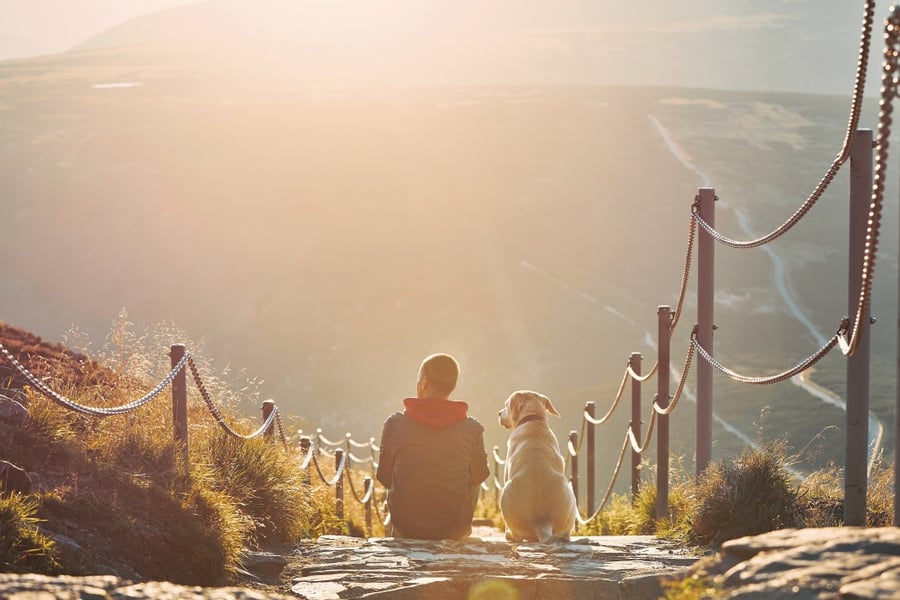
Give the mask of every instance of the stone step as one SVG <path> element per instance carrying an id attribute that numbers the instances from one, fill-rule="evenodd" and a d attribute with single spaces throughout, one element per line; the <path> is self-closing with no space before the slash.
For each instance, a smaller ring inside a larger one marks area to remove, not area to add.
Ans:
<path id="1" fill-rule="evenodd" d="M 662 594 L 661 580 L 667 578 L 680 579 L 697 560 L 687 549 L 651 536 L 619 536 L 578 537 L 565 544 L 510 543 L 494 530 L 481 532 L 476 529 L 474 536 L 461 541 L 426 541 L 395 538 L 356 538 L 341 536 L 323 536 L 315 541 L 302 542 L 288 559 L 282 579 L 289 582 L 291 592 L 306 600 L 385 599 L 395 600 L 506 599 L 621 599 L 632 600 L 658 598 Z"/>

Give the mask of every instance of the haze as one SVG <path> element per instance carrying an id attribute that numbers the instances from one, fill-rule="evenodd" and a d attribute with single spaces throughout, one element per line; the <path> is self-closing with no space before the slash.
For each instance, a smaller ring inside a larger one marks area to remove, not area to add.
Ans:
<path id="1" fill-rule="evenodd" d="M 661 85 L 725 89 L 847 94 L 852 82 L 863 3 L 840 0 L 764 0 L 729 2 L 698 0 L 687 2 L 615 0 L 556 3 L 533 0 L 514 2 L 508 0 L 436 2 L 381 0 L 354 3 L 346 0 L 273 0 L 249 3 L 220 1 L 255 39 L 266 39 L 276 26 L 294 39 L 319 35 L 341 43 L 330 58 L 321 54 L 326 69 L 347 65 L 347 56 L 365 47 L 367 73 L 377 78 L 415 83 L 530 84 L 620 84 Z M 65 51 L 126 21 L 174 6 L 197 3 L 181 0 L 0 0 L 0 59 Z M 273 5 L 288 6 L 303 17 L 294 22 L 266 23 L 265 16 Z M 211 33 L 218 25 L 207 21 L 189 22 L 190 13 L 184 13 L 185 32 L 196 41 Z M 138 38 L 171 38 L 177 26 L 168 21 L 154 28 L 152 20 Z M 140 24 L 127 27 L 130 37 L 109 36 L 105 43 L 133 43 Z M 878 90 L 878 78 L 874 68 L 869 78 L 869 94 Z M 875 39 L 880 39 L 878 27 L 884 15 L 877 11 Z M 291 30 L 295 25 L 308 34 L 304 37 Z M 368 69 L 381 58 L 378 72 Z"/>

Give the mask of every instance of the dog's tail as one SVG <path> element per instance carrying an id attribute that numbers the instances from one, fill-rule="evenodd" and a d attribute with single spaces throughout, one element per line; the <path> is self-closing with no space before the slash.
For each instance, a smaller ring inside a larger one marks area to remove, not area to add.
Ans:
<path id="1" fill-rule="evenodd" d="M 546 522 L 540 522 L 535 524 L 535 533 L 540 543 L 548 543 L 554 541 L 555 537 L 554 536 L 552 527 L 550 523 L 545 521 Z"/>

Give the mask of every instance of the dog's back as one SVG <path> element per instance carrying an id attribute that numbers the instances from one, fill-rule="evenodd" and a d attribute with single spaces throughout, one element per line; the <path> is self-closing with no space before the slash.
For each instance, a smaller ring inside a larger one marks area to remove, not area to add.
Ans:
<path id="1" fill-rule="evenodd" d="M 511 435 L 508 444 L 506 482 L 501 497 L 501 510 L 512 538 L 545 543 L 552 541 L 567 541 L 575 520 L 575 497 L 564 473 L 565 463 L 559 450 L 558 441 L 546 421 L 537 421 L 517 427 Z"/>

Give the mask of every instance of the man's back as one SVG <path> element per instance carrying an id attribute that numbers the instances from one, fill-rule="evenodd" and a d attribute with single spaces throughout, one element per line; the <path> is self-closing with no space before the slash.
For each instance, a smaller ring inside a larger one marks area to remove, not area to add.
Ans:
<path id="1" fill-rule="evenodd" d="M 396 533 L 405 537 L 428 539 L 453 539 L 467 536 L 471 530 L 471 521 L 478 494 L 478 486 L 489 474 L 483 440 L 483 426 L 476 420 L 468 416 L 436 427 L 435 423 L 425 424 L 409 414 L 395 413 L 387 419 L 384 426 L 377 477 L 389 490 L 389 506 Z M 411 402 L 443 403 L 449 401 L 407 399 L 408 413 Z"/>

